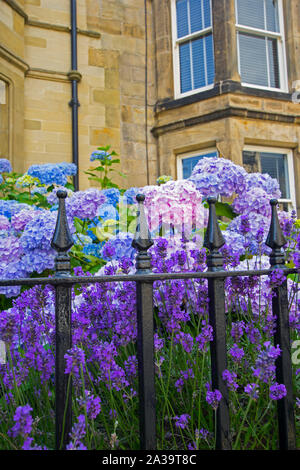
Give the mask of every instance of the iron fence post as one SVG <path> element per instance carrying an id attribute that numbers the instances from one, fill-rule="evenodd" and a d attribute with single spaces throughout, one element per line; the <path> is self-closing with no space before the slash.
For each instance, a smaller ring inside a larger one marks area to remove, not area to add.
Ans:
<path id="1" fill-rule="evenodd" d="M 225 306 L 225 278 L 219 277 L 217 278 L 208 278 L 209 316 L 209 322 L 213 329 L 213 340 L 210 344 L 211 356 L 211 364 L 212 390 L 217 389 L 222 393 L 222 398 L 217 409 L 216 430 L 216 449 L 221 450 L 231 450 L 230 433 L 229 402 L 228 391 L 227 387 L 222 377 L 222 373 L 227 367 L 226 327 Z M 215 205 L 217 199 L 210 196 L 207 200 L 209 207 L 209 219 L 204 241 L 204 246 L 209 249 L 209 253 L 207 257 L 207 263 L 208 271 L 223 271 L 223 257 L 219 250 L 225 242 L 217 220 Z"/>
<path id="2" fill-rule="evenodd" d="M 284 384 L 286 388 L 287 394 L 277 402 L 279 435 L 279 445 L 281 450 L 290 450 L 296 448 L 295 422 L 292 372 L 291 351 L 289 320 L 288 301 L 287 278 L 281 285 L 273 289 L 272 306 L 273 315 L 276 317 L 276 330 L 274 334 L 274 344 L 279 346 L 281 350 L 281 354 L 276 361 L 276 381 L 280 384 Z M 270 201 L 272 213 L 270 228 L 267 238 L 266 243 L 272 250 L 270 257 L 271 269 L 280 269 L 284 268 L 285 262 L 285 256 L 281 248 L 286 244 L 286 240 L 283 234 L 278 220 L 277 207 L 278 202 L 275 198 Z"/>
<path id="3" fill-rule="evenodd" d="M 69 374 L 65 374 L 65 354 L 72 346 L 71 321 L 71 285 L 67 285 L 62 282 L 55 286 L 56 293 L 55 318 L 56 325 L 55 342 L 56 351 L 55 358 L 55 379 L 56 403 L 55 444 L 57 450 L 64 449 L 67 444 L 72 425 L 72 389 L 71 378 Z M 66 215 L 65 200 L 67 196 L 67 191 L 60 190 L 56 193 L 59 200 L 59 205 L 57 221 L 51 245 L 57 252 L 55 263 L 55 278 L 70 276 L 70 259 L 67 252 L 73 244 L 72 237 L 69 228 Z"/>
<path id="4" fill-rule="evenodd" d="M 138 363 L 139 391 L 140 440 L 140 446 L 142 450 L 150 450 L 156 448 L 156 418 L 155 395 L 154 334 L 153 301 L 153 282 L 136 281 L 137 323 L 137 341 Z M 136 196 L 139 206 L 136 231 L 132 246 L 137 250 L 136 267 L 138 274 L 147 274 L 151 273 L 151 259 L 148 253 L 148 249 L 152 246 L 153 242 L 151 238 L 146 219 L 143 204 L 145 196 L 141 194 Z"/>

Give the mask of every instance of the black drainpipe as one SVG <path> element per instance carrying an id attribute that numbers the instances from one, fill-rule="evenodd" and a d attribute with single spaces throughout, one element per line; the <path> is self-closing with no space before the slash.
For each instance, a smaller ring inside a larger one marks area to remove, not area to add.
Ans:
<path id="1" fill-rule="evenodd" d="M 71 82 L 72 90 L 72 98 L 69 104 L 72 109 L 72 162 L 76 165 L 78 170 L 76 175 L 74 175 L 73 179 L 73 183 L 75 191 L 78 191 L 79 187 L 79 179 L 78 175 L 79 171 L 79 162 L 78 139 L 78 108 L 80 104 L 78 100 L 78 83 L 81 79 L 81 75 L 77 69 L 77 21 L 76 0 L 70 0 L 71 14 L 71 70 L 68 75 Z"/>

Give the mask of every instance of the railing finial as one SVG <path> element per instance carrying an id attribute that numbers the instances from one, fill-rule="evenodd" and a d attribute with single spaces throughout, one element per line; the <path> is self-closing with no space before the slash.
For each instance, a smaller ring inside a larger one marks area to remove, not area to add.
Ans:
<path id="1" fill-rule="evenodd" d="M 270 262 L 271 266 L 280 265 L 285 264 L 285 259 L 284 254 L 281 249 L 287 242 L 283 234 L 279 221 L 278 216 L 277 209 L 278 199 L 271 199 L 270 202 L 271 208 L 272 210 L 270 227 L 268 235 L 265 244 L 271 248 L 272 248 L 272 252 L 270 256 Z"/>
<path id="2" fill-rule="evenodd" d="M 207 197 L 207 201 L 209 205 L 209 216 L 208 223 L 203 245 L 211 251 L 215 251 L 222 247 L 225 243 L 225 241 L 220 228 L 217 220 L 215 204 L 218 200 L 214 197 Z"/>
<path id="3" fill-rule="evenodd" d="M 59 204 L 57 220 L 55 229 L 51 243 L 51 247 L 55 249 L 58 253 L 56 257 L 56 275 L 67 273 L 70 269 L 70 265 L 69 256 L 67 252 L 72 246 L 74 243 L 69 227 L 66 213 L 65 200 L 67 196 L 67 191 L 63 190 L 57 190 L 57 196 L 59 200 Z"/>
<path id="4" fill-rule="evenodd" d="M 136 199 L 138 203 L 138 207 L 137 222 L 136 230 L 134 238 L 132 242 L 132 246 L 138 251 L 137 258 L 136 266 L 139 272 L 151 269 L 151 258 L 147 252 L 149 248 L 153 245 L 153 240 L 151 239 L 151 235 L 148 226 L 145 213 L 144 206 L 145 195 L 141 194 L 137 194 Z"/>

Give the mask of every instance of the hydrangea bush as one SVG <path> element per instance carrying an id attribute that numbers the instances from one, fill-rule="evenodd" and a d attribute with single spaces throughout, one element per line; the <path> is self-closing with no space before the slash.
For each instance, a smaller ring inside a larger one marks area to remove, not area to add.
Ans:
<path id="1" fill-rule="evenodd" d="M 195 168 L 189 180 L 175 181 L 165 176 L 154 186 L 121 190 L 117 187 L 97 188 L 75 192 L 60 176 L 65 166 L 33 169 L 30 176 L 43 181 L 46 189 L 44 206 L 7 199 L 0 200 L 0 260 L 1 278 L 47 275 L 53 271 L 55 252 L 49 247 L 57 216 L 57 190 L 62 187 L 68 190 L 66 205 L 68 220 L 75 244 L 70 252 L 73 274 L 87 276 L 135 273 L 135 251 L 131 246 L 136 223 L 136 194 L 145 193 L 145 207 L 154 244 L 150 249 L 153 272 L 205 272 L 207 252 L 202 243 L 208 216 L 206 198 L 211 195 L 232 198 L 232 204 L 219 202 L 217 208 L 218 214 L 226 217 L 220 222 L 226 243 L 222 248 L 225 270 L 269 269 L 269 248 L 264 244 L 270 223 L 269 198 L 280 197 L 278 183 L 267 175 L 249 174 L 242 168 L 225 159 L 203 158 Z M 66 356 L 66 371 L 73 379 L 73 410 L 74 422 L 67 450 L 102 449 L 138 449 L 138 395 L 136 339 L 137 334 L 135 282 L 117 282 L 76 286 L 72 292 L 72 324 L 73 346 Z M 209 345 L 213 338 L 213 332 L 208 320 L 208 294 L 206 279 L 154 281 L 155 355 L 158 449 L 214 449 L 214 419 L 222 394 L 211 387 Z M 0 340 L 5 343 L 7 361 L 0 366 L 1 394 L 0 449 L 42 450 L 54 448 L 55 294 L 51 286 L 37 286 L 20 292 L 19 288 L 2 287 L 2 298 L 9 302 L 0 313 Z M 275 381 L 275 361 L 282 351 L 273 341 L 275 319 L 272 310 L 272 288 L 280 285 L 284 278 L 280 271 L 275 270 L 270 276 L 227 278 L 225 284 L 227 325 L 228 367 L 222 373 L 230 393 L 231 436 L 234 449 L 275 449 L 277 445 L 277 427 L 276 404 L 286 393 L 284 385 Z M 285 249 L 287 266 L 300 268 L 300 224 L 295 215 L 279 211 L 279 218 L 287 243 Z M 290 329 L 292 341 L 300 339 L 300 307 L 298 275 L 288 277 Z M 299 394 L 299 365 L 293 364 L 295 395 Z M 299 425 L 299 397 L 295 403 L 295 414 Z M 91 160 L 108 159 L 100 151 Z"/>

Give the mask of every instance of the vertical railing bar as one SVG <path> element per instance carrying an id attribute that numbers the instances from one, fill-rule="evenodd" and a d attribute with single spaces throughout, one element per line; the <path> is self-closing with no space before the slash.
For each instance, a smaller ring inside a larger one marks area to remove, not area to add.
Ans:
<path id="1" fill-rule="evenodd" d="M 66 449 L 72 425 L 72 384 L 70 374 L 65 374 L 65 355 L 72 346 L 71 319 L 71 294 L 72 286 L 62 283 L 55 286 L 55 322 L 56 326 L 55 337 L 55 409 L 55 444 L 56 450 Z M 56 226 L 51 245 L 58 253 L 55 260 L 55 278 L 70 276 L 70 259 L 67 252 L 73 244 L 72 237 L 69 230 L 66 214 L 65 199 L 67 196 L 67 191 L 60 190 L 56 193 L 59 200 L 59 206 Z"/>
<path id="2" fill-rule="evenodd" d="M 273 288 L 272 307 L 273 314 L 276 318 L 276 329 L 274 335 L 274 342 L 275 346 L 278 344 L 282 352 L 276 361 L 276 381 L 280 384 L 284 384 L 287 392 L 285 396 L 277 401 L 278 424 L 279 434 L 279 444 L 280 450 L 292 450 L 296 448 L 296 434 L 295 427 L 294 404 L 291 353 L 288 303 L 287 280 L 286 277 L 284 281 L 280 286 Z M 277 212 L 277 206 L 278 202 L 275 198 L 270 201 L 272 213 L 270 228 L 266 243 L 272 250 L 270 257 L 270 264 L 272 269 L 282 269 L 285 265 L 285 257 L 284 253 L 281 249 L 286 243 L 279 222 Z"/>
<path id="3" fill-rule="evenodd" d="M 136 281 L 137 327 L 138 331 L 137 336 L 138 368 L 139 390 L 140 449 L 144 450 L 151 450 L 156 449 L 156 417 L 155 394 L 155 374 L 154 351 L 154 329 L 153 306 L 153 282 Z M 136 263 L 136 270 L 138 274 L 147 274 L 151 273 L 151 258 L 147 252 L 154 242 L 151 239 L 145 215 L 143 203 L 146 196 L 140 194 L 136 196 L 139 205 L 136 233 L 132 245 L 137 250 Z"/>
<path id="4" fill-rule="evenodd" d="M 211 367 L 212 389 L 221 391 L 222 397 L 216 412 L 216 450 L 231 450 L 230 431 L 229 402 L 228 390 L 222 376 L 223 371 L 227 368 L 226 324 L 225 309 L 225 278 L 219 277 L 217 278 L 208 278 L 209 318 L 209 322 L 213 329 L 213 340 L 210 344 L 211 358 Z M 204 241 L 204 245 L 210 251 L 207 257 L 207 263 L 208 271 L 223 271 L 223 257 L 218 250 L 224 245 L 225 241 L 223 237 L 217 221 L 215 206 L 217 199 L 210 196 L 207 200 L 209 207 L 209 219 Z"/>

